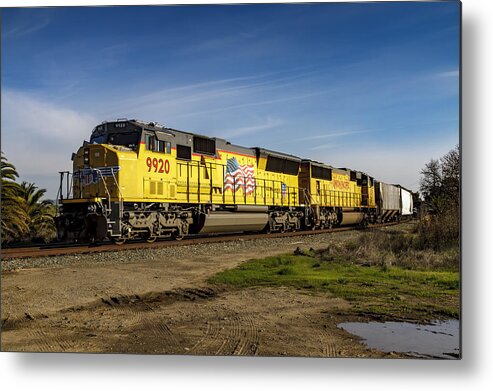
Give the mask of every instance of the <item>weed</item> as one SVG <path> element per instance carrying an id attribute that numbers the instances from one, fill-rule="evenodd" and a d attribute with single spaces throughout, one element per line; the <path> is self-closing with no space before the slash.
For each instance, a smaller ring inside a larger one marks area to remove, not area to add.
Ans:
<path id="1" fill-rule="evenodd" d="M 315 251 L 311 249 L 298 255 L 286 255 L 248 261 L 237 268 L 220 272 L 208 280 L 212 283 L 231 285 L 239 287 L 258 286 L 289 286 L 314 292 L 327 291 L 352 303 L 354 313 L 371 313 L 377 316 L 425 318 L 429 319 L 433 316 L 458 316 L 460 283 L 458 269 L 459 250 L 454 247 L 439 251 L 428 248 L 418 250 L 413 244 L 418 234 L 410 224 L 407 228 L 397 231 L 375 230 L 361 233 L 356 240 L 343 244 L 332 243 L 327 249 Z"/>
<path id="2" fill-rule="evenodd" d="M 277 271 L 278 276 L 279 275 L 291 275 L 295 274 L 293 269 L 290 267 L 284 267 Z"/>

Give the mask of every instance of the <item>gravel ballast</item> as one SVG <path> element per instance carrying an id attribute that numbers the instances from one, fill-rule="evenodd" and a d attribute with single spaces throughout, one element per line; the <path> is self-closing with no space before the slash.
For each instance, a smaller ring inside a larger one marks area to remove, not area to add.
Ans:
<path id="1" fill-rule="evenodd" d="M 18 258 L 2 260 L 2 271 L 12 271 L 18 269 L 48 267 L 60 267 L 90 264 L 113 264 L 139 262 L 151 262 L 156 259 L 163 259 L 172 258 L 176 260 L 204 256 L 216 256 L 220 254 L 232 254 L 238 252 L 251 252 L 252 259 L 262 257 L 263 252 L 275 250 L 290 252 L 298 246 L 302 248 L 322 248 L 334 241 L 344 241 L 356 237 L 360 233 L 356 231 L 344 231 L 336 233 L 325 233 L 295 237 L 251 239 L 240 239 L 216 243 L 204 243 L 160 248 L 138 249 L 121 250 L 112 252 L 106 252 L 26 258 Z"/>

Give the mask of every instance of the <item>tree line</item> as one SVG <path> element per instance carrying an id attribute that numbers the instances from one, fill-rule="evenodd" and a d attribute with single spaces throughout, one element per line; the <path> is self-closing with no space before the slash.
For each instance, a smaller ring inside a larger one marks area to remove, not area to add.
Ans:
<path id="1" fill-rule="evenodd" d="M 56 212 L 56 207 L 51 201 L 43 199 L 46 190 L 37 187 L 34 183 L 30 183 L 23 181 L 20 183 L 17 182 L 19 175 L 14 165 L 8 161 L 2 151 L 1 158 L 1 243 L 40 241 L 48 242 L 56 237 L 56 229 L 54 219 Z"/>
<path id="2" fill-rule="evenodd" d="M 419 225 L 419 229 L 423 240 L 423 244 L 436 250 L 441 250 L 458 246 L 460 239 L 460 194 L 461 184 L 460 180 L 461 168 L 460 152 L 458 144 L 455 147 L 439 159 L 431 159 L 421 171 L 420 191 L 423 199 L 423 203 L 427 210 L 426 217 Z"/>

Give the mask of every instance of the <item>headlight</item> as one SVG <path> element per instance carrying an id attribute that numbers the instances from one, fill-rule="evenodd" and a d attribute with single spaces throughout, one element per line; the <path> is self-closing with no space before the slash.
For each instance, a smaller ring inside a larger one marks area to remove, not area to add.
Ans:
<path id="1" fill-rule="evenodd" d="M 84 164 L 89 164 L 90 160 L 90 156 L 89 152 L 90 152 L 89 148 L 84 148 Z"/>

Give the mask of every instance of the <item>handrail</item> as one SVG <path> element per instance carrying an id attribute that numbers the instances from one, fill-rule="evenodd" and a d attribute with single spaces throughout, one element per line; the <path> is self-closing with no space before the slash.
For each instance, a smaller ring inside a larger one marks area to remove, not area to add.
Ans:
<path id="1" fill-rule="evenodd" d="M 120 206 L 119 210 L 119 214 L 120 220 L 123 216 L 123 195 L 121 191 L 121 189 L 117 180 L 114 172 L 112 167 L 111 172 L 112 176 L 117 187 L 120 195 L 120 199 L 119 202 Z"/>
<path id="2" fill-rule="evenodd" d="M 93 170 L 97 172 L 104 185 L 106 192 L 108 196 L 108 205 L 110 208 L 111 211 L 111 196 L 109 191 L 105 180 L 102 174 L 100 169 L 96 168 L 93 168 Z M 113 173 L 113 170 L 112 171 Z"/>

